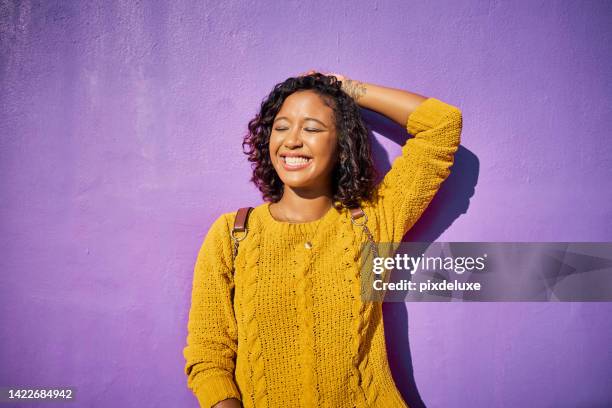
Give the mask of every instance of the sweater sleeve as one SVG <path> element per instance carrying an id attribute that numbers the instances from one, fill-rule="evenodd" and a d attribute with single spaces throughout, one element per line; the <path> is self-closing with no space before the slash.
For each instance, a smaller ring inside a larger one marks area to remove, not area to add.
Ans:
<path id="1" fill-rule="evenodd" d="M 230 277 L 231 265 L 231 241 L 229 237 L 229 226 L 226 213 L 215 221 L 206 236 L 198 254 L 194 270 L 191 304 L 188 321 L 187 346 L 182 350 L 186 362 L 184 371 L 187 376 L 187 384 L 197 398 L 201 407 L 208 408 L 220 401 L 229 398 L 242 399 L 235 382 L 234 372 L 237 349 L 237 328 L 231 300 L 231 293 L 234 283 Z"/>
<path id="2" fill-rule="evenodd" d="M 409 116 L 406 127 L 409 134 L 414 135 L 413 139 L 409 138 L 402 148 L 402 153 L 393 163 L 391 168 L 376 189 L 375 210 L 384 224 L 386 233 L 380 239 L 392 242 L 400 242 L 404 235 L 417 221 L 429 204 L 443 182 L 449 174 L 454 160 L 454 155 L 459 146 L 462 127 L 462 113 L 458 108 L 434 98 L 427 98 Z"/>

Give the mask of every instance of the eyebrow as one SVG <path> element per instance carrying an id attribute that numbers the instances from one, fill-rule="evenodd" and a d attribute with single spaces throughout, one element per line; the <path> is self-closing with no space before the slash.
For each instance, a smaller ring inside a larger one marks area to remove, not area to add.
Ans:
<path id="1" fill-rule="evenodd" d="M 326 128 L 328 127 L 321 121 L 315 118 L 310 117 L 306 117 L 303 119 L 308 120 L 310 120 L 315 121 L 319 123 L 325 127 Z M 283 116 L 275 119 L 274 122 L 275 122 L 282 119 L 289 120 L 287 117 Z"/>

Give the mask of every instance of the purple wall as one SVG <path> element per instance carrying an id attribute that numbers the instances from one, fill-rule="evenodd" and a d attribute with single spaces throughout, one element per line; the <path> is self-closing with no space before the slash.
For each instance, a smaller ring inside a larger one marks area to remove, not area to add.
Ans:
<path id="1" fill-rule="evenodd" d="M 612 2 L 389 1 L 345 2 L 264 2 L 2 1 L 0 7 L 0 238 L 0 385 L 78 386 L 79 407 L 194 407 L 198 404 L 186 386 L 183 355 L 195 255 L 210 224 L 220 213 L 262 202 L 258 193 L 249 183 L 250 169 L 239 145 L 249 119 L 275 83 L 310 68 L 339 72 L 364 81 L 411 90 L 461 107 L 464 116 L 463 141 L 452 176 L 410 237 L 454 241 L 612 241 L 612 146 L 608 140 L 612 123 Z M 416 407 L 419 397 L 429 407 L 597 407 L 612 404 L 612 304 L 608 303 L 409 303 L 384 305 L 393 372 L 406 399 Z M 376 160 L 384 170 L 398 153 L 404 131 L 365 112 L 376 132 Z"/>

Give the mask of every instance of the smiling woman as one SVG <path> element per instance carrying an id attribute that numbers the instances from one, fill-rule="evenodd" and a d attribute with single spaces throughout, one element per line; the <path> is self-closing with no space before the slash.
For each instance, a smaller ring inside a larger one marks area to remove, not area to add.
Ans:
<path id="1" fill-rule="evenodd" d="M 285 192 L 284 197 L 285 202 L 290 199 L 289 194 L 300 194 L 305 188 L 310 190 L 315 189 L 329 196 L 333 196 L 333 186 L 332 173 L 337 163 L 337 135 L 333 122 L 334 114 L 332 108 L 326 105 L 314 91 L 298 91 L 287 97 L 273 124 L 269 145 L 271 162 L 284 187 Z M 276 205 L 269 208 L 275 214 L 277 209 Z M 298 219 L 300 214 L 294 214 L 293 218 Z M 299 221 L 309 221 L 307 218 Z"/>
<path id="2" fill-rule="evenodd" d="M 359 202 L 371 198 L 376 173 L 372 160 L 367 130 L 362 120 L 357 101 L 347 93 L 335 76 L 315 74 L 294 78 L 278 85 L 263 103 L 261 111 L 249 124 L 249 133 L 242 144 L 253 165 L 253 181 L 263 193 L 264 199 L 271 202 L 270 210 L 275 217 L 284 221 L 306 222 L 318 219 L 329 209 L 333 202 L 338 202 L 347 207 L 357 207 Z M 308 206 L 304 207 L 302 199 L 308 199 Z M 283 217 L 281 212 L 289 216 Z"/>
<path id="3" fill-rule="evenodd" d="M 361 299 L 360 251 L 367 242 L 399 242 L 421 215 L 448 175 L 460 140 L 462 117 L 460 109 L 441 101 L 405 91 L 365 83 L 338 76 L 313 72 L 278 83 L 262 104 L 260 112 L 250 122 L 242 145 L 253 167 L 252 181 L 258 186 L 266 202 L 250 211 L 247 234 L 242 237 L 236 257 L 230 235 L 238 212 L 222 213 L 211 226 L 201 247 L 195 264 L 187 346 L 183 349 L 188 384 L 203 407 L 277 407 L 281 406 L 326 407 L 407 407 L 391 375 L 385 347 L 382 305 Z M 360 115 L 359 107 L 377 111 L 404 127 L 414 138 L 409 139 L 381 183 L 374 185 L 375 175 L 367 129 Z"/>

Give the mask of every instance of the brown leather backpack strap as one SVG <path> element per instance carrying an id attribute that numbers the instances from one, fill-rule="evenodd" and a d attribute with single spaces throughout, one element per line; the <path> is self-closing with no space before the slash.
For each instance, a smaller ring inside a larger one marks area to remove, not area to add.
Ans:
<path id="1" fill-rule="evenodd" d="M 249 214 L 253 209 L 253 207 L 243 207 L 238 210 L 235 219 L 234 225 L 232 230 L 230 234 L 231 238 L 234 243 L 234 246 L 232 255 L 233 259 L 236 257 L 238 249 L 239 242 L 246 238 L 248 231 L 247 223 Z M 237 235 L 236 232 L 244 234 Z"/>
<path id="2" fill-rule="evenodd" d="M 378 249 L 373 237 L 369 229 L 366 224 L 368 220 L 368 217 L 361 207 L 350 208 L 351 222 L 356 226 L 361 227 L 366 235 L 372 252 L 374 257 L 378 257 Z M 357 222 L 358 219 L 362 218 L 363 216 L 363 220 Z"/>
<path id="3" fill-rule="evenodd" d="M 358 207 L 354 208 L 351 208 L 350 211 L 352 219 L 355 220 L 362 217 L 366 215 L 364 211 L 360 208 L 362 207 Z"/>
<path id="4" fill-rule="evenodd" d="M 251 207 L 243 207 L 245 208 L 240 208 L 237 212 L 237 213 L 234 224 L 233 231 L 245 232 L 247 223 L 248 216 L 253 208 Z"/>
<path id="5" fill-rule="evenodd" d="M 233 282 L 235 270 L 234 261 L 237 255 L 238 251 L 239 242 L 246 238 L 248 231 L 247 223 L 249 214 L 253 209 L 253 207 L 243 207 L 237 211 L 235 219 L 233 228 L 230 233 L 230 236 L 233 242 L 234 242 L 232 254 L 232 263 L 231 278 Z M 230 300 L 233 307 L 234 301 L 234 287 L 232 284 L 232 288 L 230 292 Z M 237 231 L 240 235 L 236 235 Z"/>

